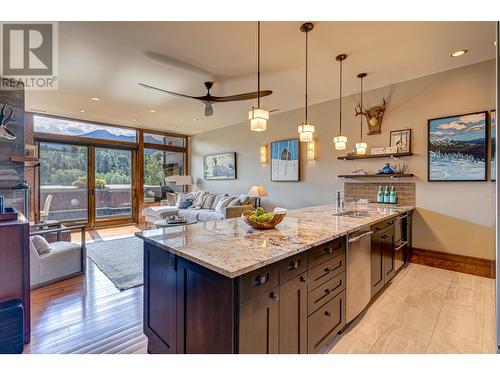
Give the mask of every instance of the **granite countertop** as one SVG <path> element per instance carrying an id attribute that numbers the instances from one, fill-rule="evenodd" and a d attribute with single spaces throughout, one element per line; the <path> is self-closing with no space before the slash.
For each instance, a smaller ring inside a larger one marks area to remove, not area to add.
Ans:
<path id="1" fill-rule="evenodd" d="M 159 229 L 148 230 L 136 233 L 136 236 L 149 243 L 231 278 L 237 277 L 246 273 L 347 234 L 361 228 L 414 209 L 412 206 L 394 206 L 370 204 L 357 209 L 369 212 L 369 217 L 343 217 L 334 215 L 337 211 L 335 205 L 325 205 L 289 210 L 287 215 L 284 219 L 274 230 L 257 230 L 250 227 L 239 218 L 218 221 L 202 222 L 195 224 Z M 357 207 L 346 207 L 345 210 L 352 209 Z"/>

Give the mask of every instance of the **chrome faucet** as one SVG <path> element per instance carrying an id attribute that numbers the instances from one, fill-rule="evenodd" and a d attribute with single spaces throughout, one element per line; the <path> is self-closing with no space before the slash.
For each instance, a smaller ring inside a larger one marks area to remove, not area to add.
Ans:
<path id="1" fill-rule="evenodd" d="M 344 209 L 344 203 L 345 205 L 344 199 L 342 196 L 342 194 L 345 192 L 341 191 L 337 191 L 336 194 L 336 203 L 337 211 L 343 211 Z"/>

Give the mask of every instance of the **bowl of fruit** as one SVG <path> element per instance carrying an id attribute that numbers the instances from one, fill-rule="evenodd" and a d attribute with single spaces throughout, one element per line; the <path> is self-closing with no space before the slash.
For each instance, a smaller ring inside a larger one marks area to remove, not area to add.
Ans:
<path id="1" fill-rule="evenodd" d="M 262 207 L 258 207 L 255 211 L 245 211 L 242 215 L 242 219 L 249 225 L 254 228 L 259 229 L 272 229 L 282 221 L 286 214 L 286 211 L 270 212 L 266 213 Z"/>

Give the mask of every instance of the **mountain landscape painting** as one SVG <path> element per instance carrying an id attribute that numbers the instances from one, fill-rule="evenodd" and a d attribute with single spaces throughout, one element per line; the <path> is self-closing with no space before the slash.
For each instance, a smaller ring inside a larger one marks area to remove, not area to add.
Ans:
<path id="1" fill-rule="evenodd" d="M 487 149 L 487 112 L 478 112 L 470 114 L 428 120 L 428 181 L 486 181 Z"/>

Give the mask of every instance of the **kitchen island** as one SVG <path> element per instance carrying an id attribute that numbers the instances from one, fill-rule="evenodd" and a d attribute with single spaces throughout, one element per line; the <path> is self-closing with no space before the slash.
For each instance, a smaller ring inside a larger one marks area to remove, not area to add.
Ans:
<path id="1" fill-rule="evenodd" d="M 362 214 L 355 217 L 339 215 L 334 205 L 325 205 L 287 211 L 287 216 L 275 229 L 263 231 L 252 229 L 239 218 L 140 232 L 135 235 L 144 240 L 144 331 L 148 339 L 148 353 L 319 353 L 327 350 L 338 333 L 345 326 L 346 286 L 345 276 L 347 235 L 364 227 L 376 227 L 388 239 L 387 233 L 394 233 L 394 219 L 413 210 L 413 207 L 395 207 L 380 205 L 368 205 L 361 210 Z M 396 270 L 385 262 L 379 275 L 385 282 L 384 273 L 391 276 Z M 376 263 L 372 259 L 372 274 Z"/>

